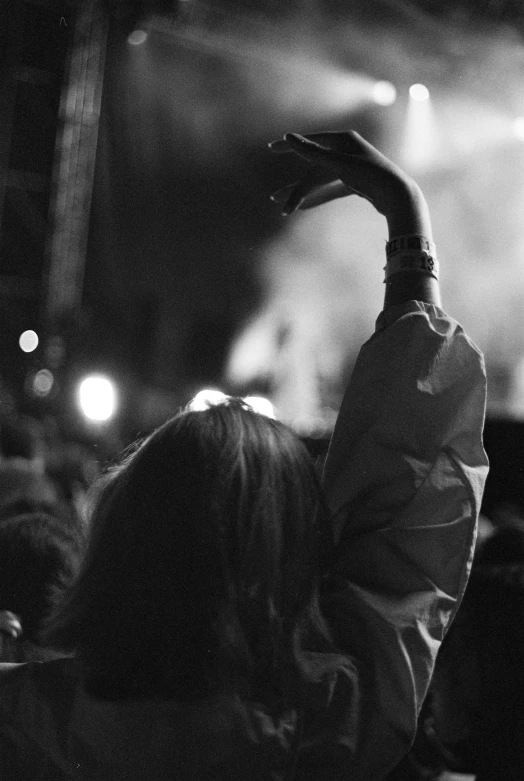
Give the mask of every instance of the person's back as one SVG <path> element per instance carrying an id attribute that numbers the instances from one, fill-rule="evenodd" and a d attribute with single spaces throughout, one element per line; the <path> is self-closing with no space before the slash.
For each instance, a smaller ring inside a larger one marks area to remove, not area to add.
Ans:
<path id="1" fill-rule="evenodd" d="M 0 669 L 0 772 L 16 779 L 137 781 L 243 781 L 247 778 L 277 781 L 379 781 L 408 750 L 432 673 L 437 650 L 464 594 L 487 463 L 481 443 L 486 389 L 482 357 L 458 325 L 441 311 L 426 203 L 413 182 L 356 134 L 316 134 L 309 140 L 291 136 L 275 145 L 275 151 L 296 151 L 315 166 L 311 175 L 285 191 L 286 210 L 315 204 L 352 191 L 363 194 L 388 218 L 389 235 L 385 306 L 374 335 L 362 349 L 340 411 L 325 466 L 323 495 L 307 452 L 289 428 L 255 413 L 244 401 L 232 398 L 203 411 L 183 411 L 150 436 L 104 480 L 94 507 L 88 551 L 80 574 L 54 619 L 50 637 L 77 652 L 75 658 Z M 327 191 L 325 170 L 333 174 Z"/>

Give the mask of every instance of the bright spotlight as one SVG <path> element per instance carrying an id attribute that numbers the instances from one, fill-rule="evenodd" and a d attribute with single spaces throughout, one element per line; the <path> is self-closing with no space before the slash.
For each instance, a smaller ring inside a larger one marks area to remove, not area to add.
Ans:
<path id="1" fill-rule="evenodd" d="M 114 415 L 116 407 L 116 392 L 113 383 L 105 377 L 100 375 L 94 375 L 85 378 L 80 384 L 78 390 L 78 402 L 81 411 L 86 418 L 92 421 L 102 422 L 110 419 Z"/>
<path id="2" fill-rule="evenodd" d="M 519 140 L 524 141 L 524 117 L 520 116 L 515 119 L 513 123 L 513 130 L 514 134 Z"/>
<path id="3" fill-rule="evenodd" d="M 386 106 L 392 105 L 395 102 L 397 93 L 395 86 L 391 82 L 385 81 L 377 81 L 374 85 L 372 91 L 373 101 L 379 105 Z"/>
<path id="4" fill-rule="evenodd" d="M 144 30 L 140 29 L 136 29 L 130 33 L 127 39 L 128 43 L 132 45 L 141 45 L 146 41 L 148 37 L 148 33 Z"/>
<path id="5" fill-rule="evenodd" d="M 249 396 L 244 398 L 244 401 L 257 413 L 273 419 L 275 419 L 275 412 L 273 404 L 269 400 L 264 397 L 256 396 Z"/>
<path id="6" fill-rule="evenodd" d="M 410 87 L 410 99 L 407 105 L 406 121 L 401 151 L 402 161 L 411 170 L 422 170 L 432 164 L 437 158 L 439 146 L 438 129 L 432 103 L 429 99 L 429 92 L 423 84 L 415 84 Z"/>
<path id="7" fill-rule="evenodd" d="M 409 89 L 409 94 L 412 99 L 419 102 L 424 102 L 429 100 L 429 91 L 425 85 L 417 83 L 412 85 Z"/>
<path id="8" fill-rule="evenodd" d="M 35 331 L 31 330 L 25 330 L 20 336 L 19 341 L 19 345 L 22 350 L 27 353 L 34 351 L 37 347 L 39 343 L 39 338 Z"/>

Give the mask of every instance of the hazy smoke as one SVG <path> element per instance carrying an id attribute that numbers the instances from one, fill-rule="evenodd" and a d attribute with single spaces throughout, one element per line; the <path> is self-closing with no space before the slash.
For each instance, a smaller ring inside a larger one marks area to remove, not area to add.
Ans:
<path id="1" fill-rule="evenodd" d="M 514 134 L 514 119 L 524 111 L 523 50 L 511 33 L 448 35 L 440 51 L 420 52 L 409 38 L 377 31 L 367 40 L 370 72 L 385 75 L 396 84 L 423 81 L 430 89 L 434 124 L 428 155 L 413 161 L 413 171 L 428 197 L 442 271 L 443 300 L 447 311 L 461 321 L 486 354 L 489 373 L 495 378 L 489 391 L 492 412 L 522 413 L 524 351 L 524 144 Z M 383 241 L 386 237 L 386 223 L 370 211 L 367 205 L 352 198 L 291 219 L 285 237 L 267 247 L 261 262 L 267 286 L 267 302 L 233 348 L 230 367 L 231 378 L 246 380 L 247 367 L 242 356 L 255 331 L 266 365 L 257 366 L 252 353 L 249 368 L 252 378 L 271 369 L 276 397 L 286 418 L 317 416 L 323 405 L 321 377 L 336 382 L 344 367 L 353 362 L 359 345 L 371 332 L 382 298 Z M 400 99 L 394 107 L 382 110 L 382 148 L 401 162 L 407 122 L 407 101 Z M 281 323 L 287 322 L 291 336 L 279 350 L 275 336 Z M 345 31 L 338 30 L 335 34 L 340 44 Z M 285 362 L 292 368 L 286 373 L 279 366 Z M 363 59 L 362 44 L 355 49 Z M 402 164 L 409 166 L 409 153 Z"/>

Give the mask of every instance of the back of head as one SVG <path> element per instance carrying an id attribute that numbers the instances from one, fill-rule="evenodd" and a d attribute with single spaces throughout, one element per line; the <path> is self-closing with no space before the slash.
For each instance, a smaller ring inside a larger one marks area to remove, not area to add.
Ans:
<path id="1" fill-rule="evenodd" d="M 3 661 L 24 661 L 23 643 L 25 648 L 42 646 L 40 635 L 45 623 L 55 608 L 60 596 L 70 583 L 79 568 L 80 543 L 71 530 L 64 526 L 60 520 L 43 513 L 29 513 L 4 519 L 0 523 L 0 610 L 9 611 L 17 616 L 22 626 L 21 644 L 18 644 L 17 659 Z"/>
<path id="2" fill-rule="evenodd" d="M 5 409 L 9 409 L 11 405 L 0 404 L 0 458 L 19 458 L 31 460 L 35 457 L 39 448 L 39 425 L 36 420 L 25 416 L 6 414 Z"/>
<path id="3" fill-rule="evenodd" d="M 35 461 L 21 458 L 11 458 L 0 461 L 0 520 L 18 515 L 35 512 L 41 512 L 55 514 L 59 506 L 58 494 L 51 480 L 44 474 L 41 464 Z"/>
<path id="4" fill-rule="evenodd" d="M 287 666 L 297 665 L 296 650 L 306 629 L 315 623 L 315 586 L 322 555 L 328 543 L 328 528 L 313 465 L 305 447 L 288 428 L 249 409 L 238 399 L 200 411 L 185 411 L 173 418 L 142 443 L 135 452 L 103 480 L 91 522 L 91 538 L 84 568 L 55 624 L 55 635 L 78 647 L 92 691 L 103 696 L 120 697 L 147 694 L 178 698 L 205 696 L 218 681 L 239 677 L 253 686 L 275 686 L 275 678 Z"/>

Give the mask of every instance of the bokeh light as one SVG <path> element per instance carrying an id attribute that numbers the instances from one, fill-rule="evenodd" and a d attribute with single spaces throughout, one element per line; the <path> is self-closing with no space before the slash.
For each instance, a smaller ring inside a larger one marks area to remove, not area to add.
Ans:
<path id="1" fill-rule="evenodd" d="M 412 99 L 419 102 L 423 102 L 428 101 L 430 96 L 428 88 L 422 84 L 418 83 L 412 85 L 409 89 L 409 94 Z"/>
<path id="2" fill-rule="evenodd" d="M 513 125 L 513 131 L 515 136 L 520 140 L 524 142 L 524 116 L 519 116 L 514 120 Z"/>
<path id="3" fill-rule="evenodd" d="M 148 37 L 148 33 L 144 30 L 140 29 L 137 29 L 130 33 L 127 39 L 128 43 L 132 45 L 141 45 L 146 41 Z"/>
<path id="4" fill-rule="evenodd" d="M 410 171 L 417 172 L 432 165 L 438 157 L 439 149 L 438 129 L 432 103 L 429 99 L 429 92 L 423 84 L 415 84 L 410 87 L 410 99 L 407 105 L 405 125 L 401 151 L 402 162 Z"/>
<path id="5" fill-rule="evenodd" d="M 27 353 L 32 352 L 36 349 L 39 343 L 39 338 L 34 330 L 25 330 L 20 336 L 19 341 L 19 345 L 22 350 Z"/>
<path id="6" fill-rule="evenodd" d="M 188 409 L 192 411 L 204 411 L 213 406 L 221 404 L 227 401 L 228 396 L 219 390 L 213 389 L 204 389 L 197 393 L 188 405 Z M 270 418 L 275 419 L 275 412 L 274 407 L 270 400 L 261 396 L 248 396 L 242 400 L 256 412 Z"/>
<path id="7" fill-rule="evenodd" d="M 270 400 L 264 397 L 258 396 L 249 396 L 244 398 L 244 401 L 256 412 L 270 418 L 275 419 L 275 412 L 274 407 Z"/>
<path id="8" fill-rule="evenodd" d="M 221 391 L 214 389 L 204 389 L 199 392 L 196 395 L 189 404 L 188 407 L 191 411 L 204 411 L 210 407 L 221 403 L 226 399 L 226 395 Z"/>
<path id="9" fill-rule="evenodd" d="M 386 106 L 392 105 L 396 101 L 397 92 L 395 87 L 390 81 L 377 81 L 373 87 L 372 92 L 373 101 L 379 105 Z"/>
<path id="10" fill-rule="evenodd" d="M 37 396 L 43 398 L 49 395 L 54 385 L 54 377 L 51 371 L 44 369 L 40 369 L 34 376 L 32 386 L 33 393 Z"/>
<path id="11" fill-rule="evenodd" d="M 78 399 L 80 410 L 86 418 L 92 421 L 102 422 L 108 420 L 113 417 L 116 409 L 116 392 L 114 384 L 107 378 L 101 375 L 93 375 L 85 378 L 80 384 L 78 391 Z"/>

